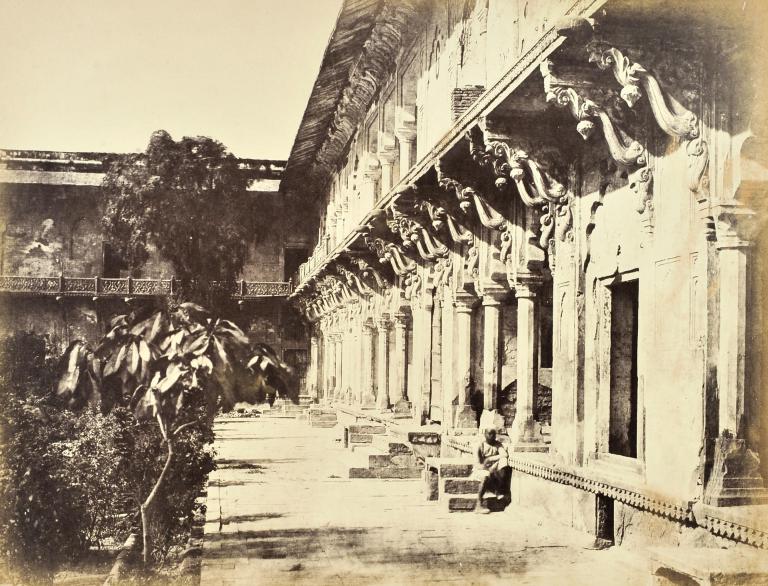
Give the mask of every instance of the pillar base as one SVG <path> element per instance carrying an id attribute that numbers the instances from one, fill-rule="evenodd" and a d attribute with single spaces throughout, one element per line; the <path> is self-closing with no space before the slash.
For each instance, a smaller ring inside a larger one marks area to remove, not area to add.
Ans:
<path id="1" fill-rule="evenodd" d="M 462 429 L 477 428 L 477 415 L 470 405 L 464 405 L 462 406 L 458 406 L 455 413 L 454 422 L 454 427 Z"/>
<path id="2" fill-rule="evenodd" d="M 514 445 L 531 444 L 541 444 L 540 431 L 540 425 L 532 418 L 522 419 L 516 416 L 508 435 L 512 440 Z"/>
<path id="3" fill-rule="evenodd" d="M 393 412 L 397 415 L 402 415 L 407 414 L 410 418 L 412 406 L 411 402 L 405 399 L 399 399 L 395 404 L 393 408 Z"/>
<path id="4" fill-rule="evenodd" d="M 361 409 L 368 410 L 375 410 L 377 407 L 375 397 L 373 394 L 369 394 L 363 396 L 361 404 Z"/>
<path id="5" fill-rule="evenodd" d="M 757 504 L 768 504 L 768 491 L 765 487 L 763 479 L 759 471 L 759 456 L 747 447 L 744 439 L 733 439 L 730 435 L 725 435 L 715 440 L 713 468 L 705 491 L 704 500 L 705 504 L 718 507 Z"/>

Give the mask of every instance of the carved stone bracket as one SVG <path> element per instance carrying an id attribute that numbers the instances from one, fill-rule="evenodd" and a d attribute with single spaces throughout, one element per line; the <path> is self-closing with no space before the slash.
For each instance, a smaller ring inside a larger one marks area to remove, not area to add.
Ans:
<path id="1" fill-rule="evenodd" d="M 539 66 L 543 77 L 547 103 L 552 103 L 560 107 L 568 107 L 579 122 L 576 129 L 585 140 L 589 138 L 595 129 L 595 121 L 599 121 L 611 156 L 617 163 L 630 170 L 633 175 L 629 183 L 636 195 L 636 210 L 642 214 L 646 214 L 645 225 L 650 232 L 653 226 L 652 185 L 652 172 L 646 148 L 638 141 L 630 137 L 616 125 L 607 110 L 588 98 L 583 97 L 576 89 L 555 75 L 555 65 L 551 60 L 547 60 Z M 632 102 L 633 90 L 629 89 L 621 95 L 628 103 Z"/>
<path id="2" fill-rule="evenodd" d="M 617 81 L 622 87 L 620 96 L 631 109 L 646 94 L 655 119 L 662 130 L 669 135 L 683 140 L 688 158 L 688 189 L 696 195 L 699 204 L 705 203 L 709 196 L 705 173 L 707 169 L 709 160 L 707 143 L 700 137 L 700 122 L 697 115 L 684 106 L 671 94 L 664 92 L 658 80 L 642 65 L 632 61 L 619 49 L 599 40 L 594 40 L 587 45 L 589 61 L 596 64 L 599 69 L 611 71 Z"/>
<path id="3" fill-rule="evenodd" d="M 596 64 L 601 70 L 611 70 L 622 88 L 620 95 L 630 108 L 634 107 L 645 91 L 655 118 L 663 131 L 671 136 L 689 140 L 699 136 L 698 117 L 687 109 L 672 96 L 664 93 L 657 79 L 640 64 L 633 62 L 618 49 L 596 39 L 588 44 L 589 61 Z"/>

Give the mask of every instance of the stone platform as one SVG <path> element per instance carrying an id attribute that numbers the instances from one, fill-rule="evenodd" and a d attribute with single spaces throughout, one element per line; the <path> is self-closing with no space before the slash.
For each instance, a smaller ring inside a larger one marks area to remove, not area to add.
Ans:
<path id="1" fill-rule="evenodd" d="M 310 427 L 305 421 L 278 418 L 272 419 L 243 419 L 218 422 L 215 427 L 218 468 L 210 477 L 200 583 L 204 586 L 232 584 L 464 584 L 616 584 L 639 585 L 648 583 L 648 562 L 619 549 L 600 551 L 593 549 L 591 537 L 513 506 L 501 513 L 455 515 L 425 499 L 420 484 L 411 481 L 349 478 L 347 473 L 356 455 L 343 447 L 341 428 Z"/>

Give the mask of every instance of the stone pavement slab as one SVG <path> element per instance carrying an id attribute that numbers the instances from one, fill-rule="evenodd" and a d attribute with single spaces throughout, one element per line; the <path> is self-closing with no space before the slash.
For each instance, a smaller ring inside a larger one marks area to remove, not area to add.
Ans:
<path id="1" fill-rule="evenodd" d="M 346 479 L 352 455 L 341 446 L 341 428 L 317 428 L 292 419 L 240 419 L 220 421 L 215 425 L 218 469 L 210 476 L 201 575 L 201 586 L 236 584 L 382 585 L 455 583 L 477 585 L 508 584 L 647 584 L 648 574 L 645 562 L 619 549 L 594 550 L 589 536 L 514 507 L 492 515 L 452 514 L 434 502 L 426 501 L 422 482 L 415 480 Z"/>

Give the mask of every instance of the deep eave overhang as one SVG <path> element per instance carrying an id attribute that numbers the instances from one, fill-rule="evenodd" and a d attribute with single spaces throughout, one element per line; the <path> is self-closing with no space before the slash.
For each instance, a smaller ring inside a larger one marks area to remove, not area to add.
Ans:
<path id="1" fill-rule="evenodd" d="M 303 177 L 308 177 L 318 153 L 327 137 L 343 91 L 348 85 L 351 73 L 360 57 L 364 46 L 383 4 L 383 0 L 345 0 L 339 14 L 335 27 L 325 51 L 322 62 L 286 165 L 285 173 L 281 185 L 281 191 L 286 192 L 295 187 Z"/>

